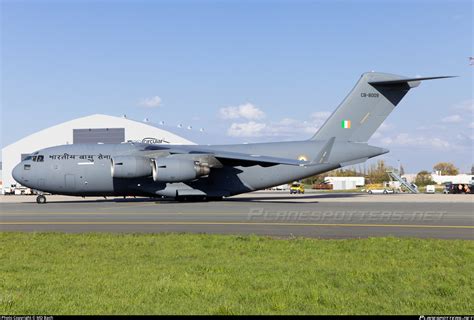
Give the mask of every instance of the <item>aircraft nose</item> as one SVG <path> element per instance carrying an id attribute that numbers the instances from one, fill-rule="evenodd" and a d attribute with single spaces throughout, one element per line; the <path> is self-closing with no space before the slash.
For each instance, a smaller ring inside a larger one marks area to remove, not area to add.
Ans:
<path id="1" fill-rule="evenodd" d="M 12 175 L 15 181 L 18 181 L 16 182 L 21 183 L 21 173 L 22 169 L 21 167 L 21 163 L 17 165 L 16 165 L 12 171 Z"/>

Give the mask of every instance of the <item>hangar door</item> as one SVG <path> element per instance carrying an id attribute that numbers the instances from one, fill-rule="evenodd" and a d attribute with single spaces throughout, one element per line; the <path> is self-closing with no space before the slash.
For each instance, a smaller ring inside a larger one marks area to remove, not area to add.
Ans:
<path id="1" fill-rule="evenodd" d="M 82 143 L 96 144 L 99 143 L 120 143 L 125 141 L 125 128 L 98 128 L 96 129 L 73 129 L 73 144 Z"/>

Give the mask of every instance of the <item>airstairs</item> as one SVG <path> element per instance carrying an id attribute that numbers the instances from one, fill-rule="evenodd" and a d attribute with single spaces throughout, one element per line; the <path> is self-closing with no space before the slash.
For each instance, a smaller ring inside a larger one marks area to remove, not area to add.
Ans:
<path id="1" fill-rule="evenodd" d="M 390 178 L 396 181 L 400 182 L 400 184 L 404 186 L 409 192 L 414 193 L 419 193 L 418 189 L 415 185 L 408 182 L 400 176 L 397 170 L 388 170 L 386 171 Z"/>

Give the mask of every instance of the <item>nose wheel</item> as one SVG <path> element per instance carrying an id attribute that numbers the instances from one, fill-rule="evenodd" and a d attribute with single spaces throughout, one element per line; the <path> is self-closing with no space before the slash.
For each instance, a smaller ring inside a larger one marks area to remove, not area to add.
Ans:
<path id="1" fill-rule="evenodd" d="M 42 204 L 46 203 L 46 197 L 43 195 L 38 195 L 36 199 L 36 201 L 38 204 Z"/>

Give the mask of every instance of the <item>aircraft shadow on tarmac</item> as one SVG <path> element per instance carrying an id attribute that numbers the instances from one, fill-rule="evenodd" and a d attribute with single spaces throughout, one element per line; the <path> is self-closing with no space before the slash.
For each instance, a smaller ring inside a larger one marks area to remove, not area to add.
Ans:
<path id="1" fill-rule="evenodd" d="M 253 202 L 278 203 L 318 203 L 317 199 L 332 198 L 346 198 L 357 197 L 361 195 L 356 193 L 336 193 L 331 194 L 311 194 L 294 196 L 296 195 L 286 195 L 260 196 L 234 197 L 226 198 L 221 201 L 210 200 L 212 201 L 193 200 L 191 199 L 185 202 L 176 200 L 171 198 L 149 198 L 141 197 L 113 198 L 95 199 L 61 200 L 57 201 L 53 200 L 47 202 L 47 204 L 63 204 L 70 203 L 68 204 L 81 203 L 141 203 L 154 202 L 162 204 L 190 203 L 207 202 Z"/>
<path id="2" fill-rule="evenodd" d="M 336 194 L 318 194 L 304 195 L 294 196 L 290 195 L 280 196 L 271 196 L 245 197 L 231 198 L 225 199 L 225 201 L 234 202 L 254 202 L 277 203 L 318 203 L 317 199 L 332 198 L 344 198 L 357 197 L 362 194 L 350 193 L 338 193 Z M 304 201 L 298 201 L 302 199 Z M 307 201 L 311 199 L 313 201 Z"/>

